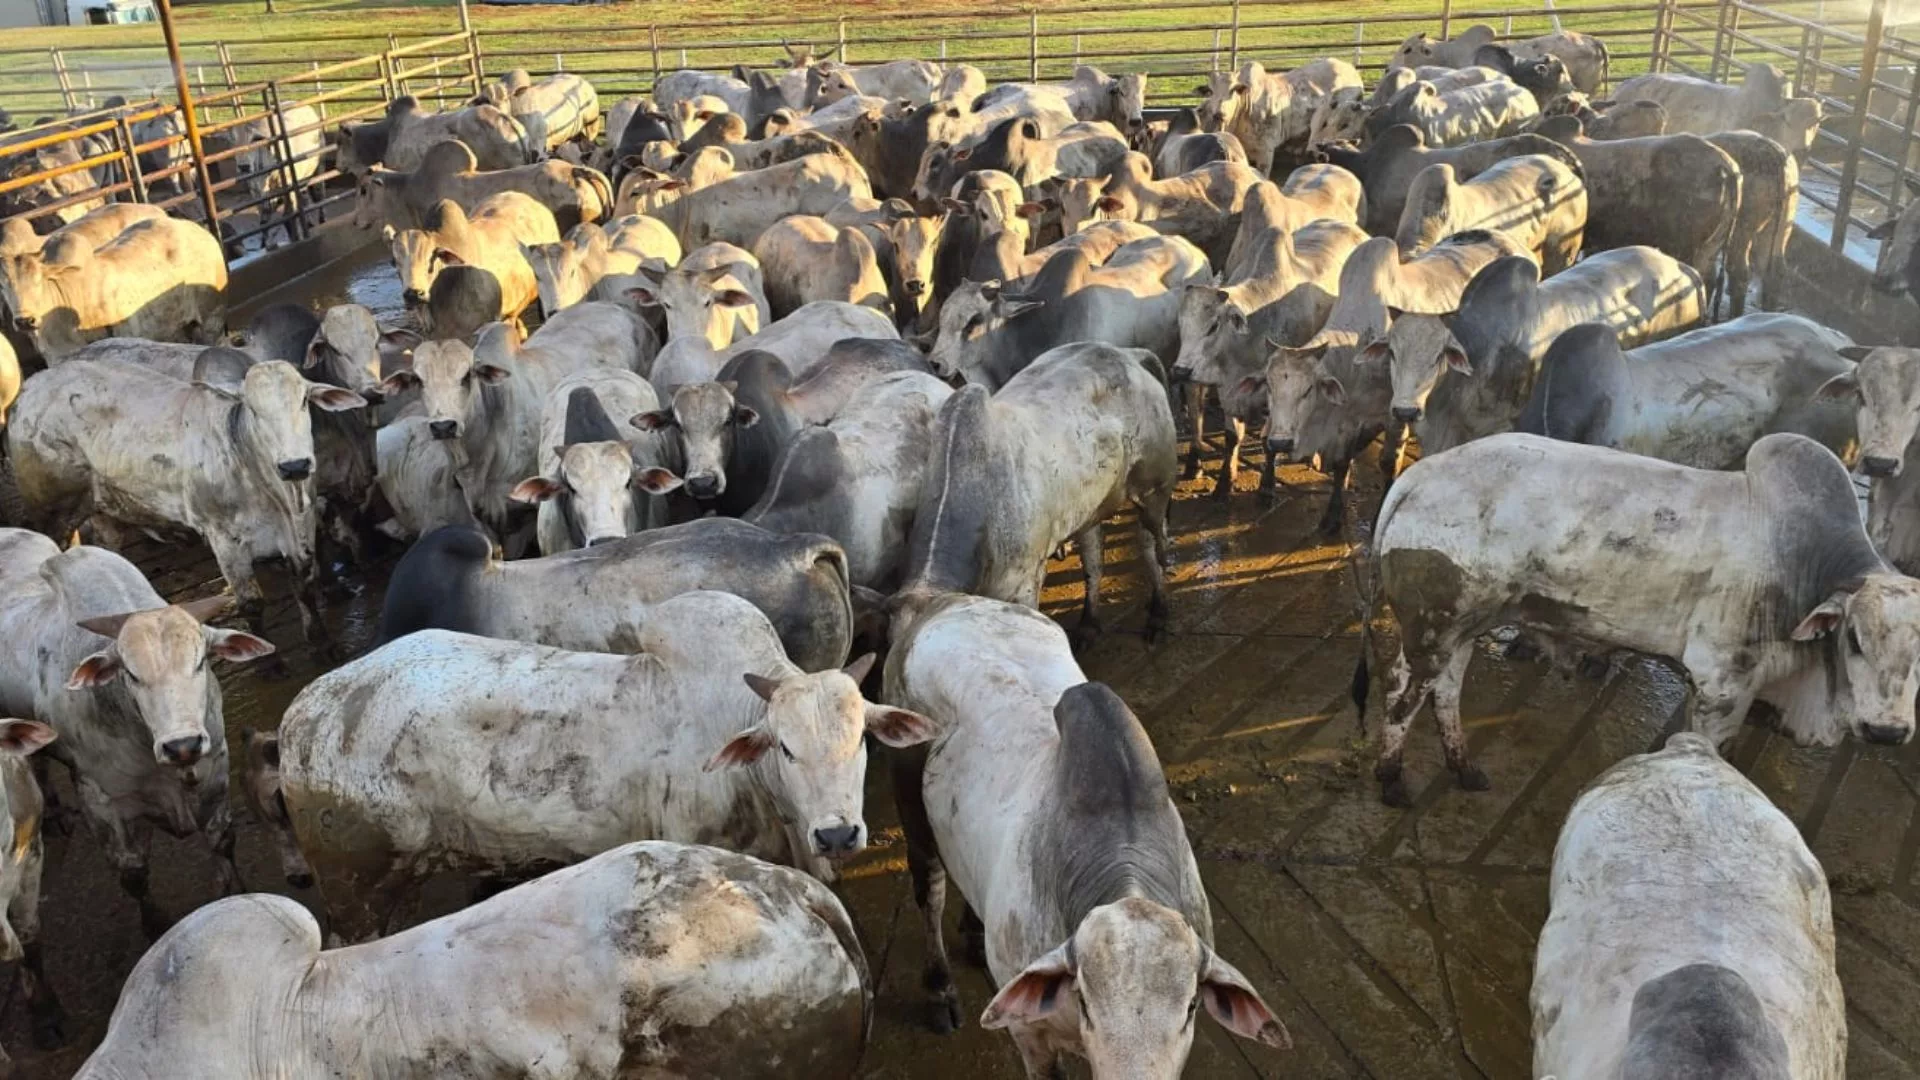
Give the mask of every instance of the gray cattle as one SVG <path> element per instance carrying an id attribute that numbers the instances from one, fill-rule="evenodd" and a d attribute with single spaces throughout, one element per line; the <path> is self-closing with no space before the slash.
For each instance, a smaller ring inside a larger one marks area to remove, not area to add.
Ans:
<path id="1" fill-rule="evenodd" d="M 1085 641 L 1097 633 L 1104 521 L 1128 502 L 1139 508 L 1140 555 L 1150 581 L 1147 632 L 1150 639 L 1164 629 L 1168 614 L 1164 577 L 1167 556 L 1166 513 L 1178 475 L 1174 428 L 1164 377 L 1157 361 L 1148 351 L 1083 341 L 1047 351 L 992 395 L 976 383 L 948 398 L 936 419 L 930 465 L 909 545 L 906 592 L 962 591 L 1037 607 L 1049 555 L 1069 539 L 1076 539 L 1088 587 L 1078 634 Z"/>
<path id="2" fill-rule="evenodd" d="M 806 674 L 789 661 L 765 616 L 737 595 L 694 590 L 652 606 L 632 655 L 581 652 L 435 630 L 408 635 L 319 678 L 294 699 L 281 723 L 281 781 L 292 827 L 318 876 L 333 932 L 348 941 L 366 940 L 404 911 L 432 871 L 447 866 L 495 879 L 521 879 L 634 839 L 713 844 L 834 879 L 835 865 L 866 848 L 869 833 L 863 813 L 867 731 L 900 748 L 926 740 L 934 731 L 925 717 L 863 701 L 857 685 L 874 660 L 870 654 L 848 669 Z M 522 724 L 542 727 L 539 750 L 529 754 Z M 429 732 L 414 725 L 425 710 L 443 717 Z"/>
<path id="3" fill-rule="evenodd" d="M 421 112 L 416 98 L 404 95 L 390 102 L 385 116 L 378 120 L 340 126 L 330 136 L 337 148 L 336 166 L 342 171 L 363 175 L 377 165 L 405 172 L 417 168 L 431 146 L 445 139 L 456 139 L 471 149 L 481 169 L 507 169 L 536 160 L 539 155 L 521 124 L 495 106 L 482 104 L 436 114 Z"/>
<path id="4" fill-rule="evenodd" d="M 1547 155 L 1530 155 L 1503 160 L 1465 181 L 1457 181 L 1452 165 L 1436 164 L 1422 171 L 1412 183 L 1395 237 L 1404 256 L 1413 257 L 1448 236 L 1469 230 L 1499 230 L 1533 253 L 1544 275 L 1551 276 L 1571 265 L 1579 253 L 1588 217 L 1588 194 L 1580 172 Z"/>
<path id="5" fill-rule="evenodd" d="M 1557 31 L 1533 38 L 1508 41 L 1504 45 L 1514 59 L 1524 61 L 1551 55 L 1560 60 L 1575 87 L 1585 93 L 1594 93 L 1608 80 L 1609 54 L 1605 42 L 1598 37 L 1571 31 Z M 1476 24 L 1449 40 L 1440 40 L 1425 32 L 1408 37 L 1389 61 L 1388 69 L 1415 68 L 1425 65 L 1462 68 L 1477 64 L 1481 48 L 1496 43 L 1496 34 L 1493 28 L 1484 24 Z"/>
<path id="6" fill-rule="evenodd" d="M 1616 1077 L 1766 1077 L 1841 1080 L 1846 1074 L 1847 1016 L 1838 972 L 1829 878 L 1790 818 L 1704 739 L 1682 732 L 1669 739 L 1664 750 L 1631 758 L 1604 773 L 1575 801 L 1556 844 L 1550 881 L 1550 913 L 1539 936 L 1530 999 L 1534 1024 L 1533 1075 L 1571 1080 L 1611 1080 Z"/>
<path id="7" fill-rule="evenodd" d="M 1373 235 L 1392 235 L 1400 224 L 1415 177 L 1432 164 L 1449 164 L 1456 182 L 1465 182 L 1506 159 L 1528 155 L 1546 155 L 1578 171 L 1578 158 L 1553 140 L 1529 133 L 1452 148 L 1427 148 L 1417 127 L 1397 124 L 1358 150 L 1335 146 L 1322 147 L 1318 153 L 1328 161 L 1358 176 L 1366 193 L 1365 215 L 1361 223 Z"/>
<path id="8" fill-rule="evenodd" d="M 1860 446 L 1857 469 L 1871 484 L 1868 519 L 1870 536 L 1883 555 L 1905 572 L 1920 570 L 1920 467 L 1914 466 L 1920 452 L 1916 429 L 1920 427 L 1920 350 L 1893 346 L 1874 348 L 1855 346 L 1842 349 L 1843 356 L 1859 361 L 1856 370 L 1835 375 L 1820 391 L 1821 395 L 1857 409 L 1857 425 Z"/>
<path id="9" fill-rule="evenodd" d="M 1724 281 L 1716 281 L 1716 305 L 1722 285 L 1730 301 L 1729 315 L 1736 318 L 1744 313 L 1750 282 L 1757 273 L 1761 281 L 1760 307 L 1771 308 L 1779 305 L 1786 267 L 1786 250 L 1798 209 L 1800 172 L 1797 160 L 1773 139 L 1748 130 L 1711 135 L 1707 140 L 1728 154 L 1739 166 L 1741 177 L 1740 210 L 1723 259 Z"/>
<path id="10" fill-rule="evenodd" d="M 1598 323 L 1581 324 L 1560 334 L 1545 354 L 1529 400 L 1514 430 L 1570 441 L 1614 448 L 1700 469 L 1738 469 L 1750 447 L 1762 436 L 1781 431 L 1809 436 L 1839 455 L 1852 453 L 1856 429 L 1851 403 L 1820 402 L 1815 396 L 1832 378 L 1853 375 L 1853 364 L 1841 354 L 1852 345 L 1846 336 L 1794 314 L 1752 315 L 1623 352 L 1614 328 Z"/>
<path id="11" fill-rule="evenodd" d="M 903 371 L 884 376 L 867 386 L 827 424 L 803 428 L 788 442 L 762 498 L 745 514 L 743 519 L 775 532 L 823 534 L 836 539 L 847 553 L 851 585 L 887 593 L 899 583 L 914 516 L 923 500 L 923 487 L 933 447 L 931 431 L 935 415 L 952 391 L 944 383 L 923 372 Z"/>
<path id="12" fill-rule="evenodd" d="M 1460 145 L 1515 134 L 1540 113 L 1533 93 L 1503 77 L 1443 91 L 1428 81 L 1415 82 L 1366 119 L 1368 133 L 1382 132 L 1396 124 L 1409 124 L 1422 131 L 1424 145 L 1438 147 Z"/>
<path id="13" fill-rule="evenodd" d="M 1391 345 L 1394 417 L 1405 423 L 1418 422 L 1417 434 L 1424 454 L 1435 454 L 1468 441 L 1509 429 L 1528 399 L 1541 358 L 1559 333 L 1582 322 L 1601 322 L 1615 330 L 1623 346 L 1630 347 L 1676 334 L 1699 322 L 1706 307 L 1701 275 L 1671 257 L 1648 247 L 1629 247 L 1596 254 L 1542 283 L 1538 266 L 1525 258 L 1507 257 L 1484 267 L 1468 286 L 1450 323 L 1432 316 L 1410 315 L 1395 321 Z"/>
<path id="14" fill-rule="evenodd" d="M 591 141 L 600 127 L 600 110 L 596 91 L 586 79 L 576 74 L 560 72 L 535 81 L 523 69 L 516 69 L 483 88 L 483 93 L 474 103 L 486 102 L 508 113 L 527 130 L 529 145 L 543 151 L 550 151 L 575 138 Z"/>
<path id="15" fill-rule="evenodd" d="M 79 545 L 62 553 L 48 538 L 26 530 L 0 529 L 0 712 L 39 719 L 60 735 L 50 755 L 68 768 L 78 793 L 81 813 L 103 845 L 124 889 L 140 905 L 143 927 L 151 938 L 163 932 L 170 920 L 148 891 L 148 843 L 154 826 L 180 838 L 200 833 L 218 858 L 215 881 L 222 894 L 239 890 L 227 796 L 228 759 L 219 685 L 206 666 L 209 656 L 240 662 L 272 653 L 273 645 L 253 635 L 201 625 L 226 605 L 222 598 L 169 606 L 130 562 L 104 549 Z"/>
<path id="16" fill-rule="evenodd" d="M 1751 130 L 1771 138 L 1804 163 L 1820 126 L 1822 111 L 1818 98 L 1791 96 L 1791 84 L 1778 68 L 1766 63 L 1748 65 L 1742 84 L 1736 87 L 1681 74 L 1653 73 L 1637 76 L 1621 84 L 1614 93 L 1615 106 L 1642 100 L 1658 103 L 1667 113 L 1667 131 L 1709 135 L 1738 130 Z"/>
<path id="17" fill-rule="evenodd" d="M 365 948 L 322 951 L 321 929 L 303 905 L 281 896 L 248 895 L 204 907 L 185 920 L 134 967 L 101 1045 L 77 1074 L 86 1080 L 214 1075 L 241 1080 L 317 1080 L 360 1069 L 392 1076 L 446 1075 L 450 1057 L 480 1076 L 527 1074 L 531 1066 L 571 1077 L 612 1077 L 624 1069 L 661 1074 L 712 1071 L 742 1080 L 845 1075 L 855 1070 L 871 1011 L 871 980 L 851 922 L 830 889 L 795 872 L 706 847 L 642 842 L 624 847 Z M 723 938 L 674 933 L 667 928 L 727 927 Z"/>
<path id="18" fill-rule="evenodd" d="M 1874 289 L 1891 294 L 1905 293 L 1920 299 L 1920 199 L 1909 202 L 1898 217 L 1888 219 L 1873 227 L 1867 234 L 1869 238 L 1880 241 L 1873 283 Z"/>
<path id="19" fill-rule="evenodd" d="M 771 620 L 789 656 L 806 671 L 824 671 L 847 661 L 852 619 L 845 554 L 835 542 L 820 536 L 775 534 L 732 518 L 710 518 L 650 531 L 613 542 L 536 559 L 500 562 L 489 538 L 477 529 L 449 527 L 423 537 L 396 566 L 382 612 L 379 637 L 383 643 L 419 629 L 439 628 L 583 651 L 630 652 L 637 648 L 649 608 L 671 597 L 697 589 L 727 591 L 749 600 Z"/>
<path id="20" fill-rule="evenodd" d="M 1692 267 L 1710 281 L 1745 207 L 1742 170 L 1732 157 L 1700 136 L 1681 134 L 1601 141 L 1580 136 L 1578 120 L 1554 117 L 1540 127 L 1539 132 L 1564 144 L 1579 159 L 1587 191 L 1588 209 L 1584 249 L 1595 252 L 1636 245 L 1655 247 Z"/>
<path id="21" fill-rule="evenodd" d="M 996 391 L 1047 350 L 1075 342 L 1098 341 L 1117 346 L 1150 350 L 1156 355 L 1176 355 L 1179 341 L 1179 303 L 1187 285 L 1202 280 L 1209 270 L 1206 258 L 1194 245 L 1178 237 L 1164 236 L 1127 243 L 1096 268 L 1083 250 L 1064 249 L 1015 291 L 996 281 L 964 283 L 941 307 L 939 333 L 928 359 L 936 375 L 958 375 Z"/>
<path id="22" fill-rule="evenodd" d="M 1462 685 L 1476 637 L 1503 624 L 1596 650 L 1621 649 L 1665 658 L 1683 667 L 1690 681 L 1689 728 L 1720 744 L 1734 736 L 1755 699 L 1782 709 L 1781 727 L 1801 741 L 1833 745 L 1849 733 L 1877 744 L 1901 744 L 1912 738 L 1920 670 L 1920 582 L 1897 573 L 1875 552 L 1862 525 L 1846 470 L 1830 451 L 1799 435 L 1769 435 L 1752 446 L 1743 473 L 1696 470 L 1617 451 L 1509 432 L 1426 458 L 1409 469 L 1386 498 L 1373 544 L 1380 600 L 1393 608 L 1400 644 L 1375 773 L 1390 804 L 1409 804 L 1400 759 L 1410 721 L 1431 695 L 1448 764 L 1466 789 L 1485 790 L 1488 779 L 1468 761 L 1459 705 Z M 1367 652 L 1364 643 L 1354 701 L 1365 704 Z"/>
<path id="23" fill-rule="evenodd" d="M 558 231 L 565 232 L 584 222 L 601 222 L 609 216 L 615 199 L 608 180 L 590 168 L 555 160 L 488 171 L 480 170 L 472 150 L 454 139 L 434 144 L 413 170 L 394 170 L 376 166 L 360 179 L 353 221 L 363 229 L 387 224 L 397 229 L 422 228 L 427 214 L 444 198 L 467 210 L 474 210 L 488 197 L 507 190 L 520 193 L 543 205 L 553 214 Z"/>
<path id="24" fill-rule="evenodd" d="M 1251 254 L 1260 247 L 1252 242 L 1270 227 L 1295 234 L 1315 221 L 1323 219 L 1362 224 L 1366 218 L 1366 195 L 1359 178 L 1338 165 L 1308 164 L 1294 170 L 1281 185 L 1265 180 L 1247 191 L 1234 238 L 1220 272 L 1230 278 L 1242 273 Z"/>
<path id="25" fill-rule="evenodd" d="M 190 383 L 137 365 L 101 360 L 58 365 L 27 383 L 7 432 L 9 457 L 23 497 L 52 535 L 66 536 L 94 516 L 128 527 L 187 530 L 205 541 L 255 633 L 264 636 L 265 596 L 253 573 L 256 561 L 279 557 L 289 562 L 305 637 L 316 644 L 327 639 L 314 590 L 316 520 L 312 478 L 316 455 L 308 405 L 331 410 L 355 409 L 367 404 L 358 394 L 305 380 L 293 366 L 276 360 L 246 367 L 243 374 Z"/>
<path id="26" fill-rule="evenodd" d="M 666 462 L 662 441 L 636 427 L 626 419 L 655 408 L 659 401 L 650 383 L 639 374 L 619 369 L 595 369 L 564 378 L 549 393 L 543 412 L 539 450 L 541 473 L 517 483 L 509 496 L 517 502 L 537 502 L 536 534 L 541 554 L 547 555 L 615 540 L 667 524 L 668 509 L 663 500 L 645 495 L 648 472 Z"/>
<path id="27" fill-rule="evenodd" d="M 676 237 L 661 223 L 643 215 L 633 215 L 606 223 L 606 227 L 586 222 L 571 229 L 559 243 L 524 248 L 522 253 L 533 270 L 543 312 L 549 315 L 586 299 L 615 300 L 623 298 L 626 289 L 642 283 L 635 278 L 643 264 L 656 259 L 664 266 L 678 266 L 683 253 Z"/>
<path id="28" fill-rule="evenodd" d="M 499 319 L 504 306 L 503 295 L 499 278 L 483 267 L 463 265 L 447 266 L 434 276 L 428 292 L 423 323 L 429 339 L 440 341 L 459 341 L 471 345 L 482 327 Z"/>
<path id="29" fill-rule="evenodd" d="M 729 359 L 712 380 L 674 387 L 664 409 L 631 417 L 637 428 L 666 434 L 676 457 L 683 462 L 686 493 L 728 517 L 741 515 L 758 502 L 773 479 L 777 463 L 788 442 L 803 428 L 827 423 L 870 382 L 902 368 L 898 355 L 866 349 L 833 348 L 804 379 L 796 381 L 791 368 L 773 353 L 750 348 Z"/>
<path id="30" fill-rule="evenodd" d="M 0 719 L 0 822 L 14 839 L 12 846 L 0 854 L 0 959 L 19 964 L 34 1038 L 41 1045 L 56 1045 L 63 1037 L 64 1013 L 44 971 L 44 959 L 39 941 L 41 885 L 43 867 L 42 820 L 46 803 L 27 757 L 58 737 L 52 727 L 33 720 Z M 0 1049 L 0 1071 L 10 1071 L 14 1063 Z"/>
<path id="31" fill-rule="evenodd" d="M 1059 1075 L 1066 1054 L 1088 1059 L 1093 1077 L 1172 1080 L 1183 1072 L 1201 1006 L 1231 1033 L 1278 1049 L 1291 1046 L 1289 1035 L 1246 979 L 1214 950 L 1208 901 L 1182 823 L 1153 747 L 1138 720 L 1111 688 L 1084 680 L 1059 626 L 1036 612 L 983 598 L 939 593 L 916 605 L 896 638 L 886 671 L 886 696 L 921 709 L 939 724 L 943 733 L 930 750 L 895 757 L 895 794 L 908 840 L 908 862 L 928 938 L 924 984 L 933 995 L 935 1029 L 950 1032 L 961 1020 L 942 939 L 948 875 L 983 922 L 986 963 L 998 990 L 979 1017 L 983 1028 L 1009 1030 L 1029 1077 Z"/>
<path id="32" fill-rule="evenodd" d="M 377 482 L 388 512 L 386 518 L 375 523 L 380 532 L 404 543 L 448 525 L 478 525 L 455 477 L 455 467 L 446 442 L 434 438 L 426 415 L 404 415 L 380 427 L 376 434 Z"/>
<path id="33" fill-rule="evenodd" d="M 1269 73 L 1259 61 L 1244 61 L 1238 73 L 1213 72 L 1206 87 L 1197 89 L 1206 95 L 1199 114 L 1206 130 L 1233 133 L 1246 149 L 1249 164 L 1264 174 L 1273 170 L 1281 150 L 1303 145 L 1310 132 L 1312 116 L 1322 102 L 1343 92 L 1359 92 L 1363 86 L 1358 71 L 1345 61 L 1326 57 L 1283 73 Z"/>

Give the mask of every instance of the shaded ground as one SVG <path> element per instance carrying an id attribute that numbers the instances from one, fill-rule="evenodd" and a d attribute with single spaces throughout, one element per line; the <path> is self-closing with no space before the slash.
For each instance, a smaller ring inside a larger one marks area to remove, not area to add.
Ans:
<path id="1" fill-rule="evenodd" d="M 1188 1076 L 1523 1078 L 1530 1058 L 1527 1000 L 1534 937 L 1546 913 L 1546 872 L 1563 814 L 1585 782 L 1619 757 L 1653 748 L 1679 722 L 1680 684 L 1658 664 L 1634 664 L 1598 683 L 1482 656 L 1469 676 L 1465 710 L 1477 759 L 1494 781 L 1491 793 L 1464 794 L 1445 776 L 1430 725 L 1418 726 L 1407 755 L 1418 806 L 1405 814 L 1379 805 L 1346 697 L 1357 645 L 1354 603 L 1340 550 L 1311 537 L 1326 482 L 1292 467 L 1286 497 L 1271 509 L 1246 490 L 1224 504 L 1190 483 L 1177 506 L 1174 637 L 1150 650 L 1142 643 L 1130 528 L 1111 528 L 1109 625 L 1119 627 L 1084 657 L 1090 675 L 1110 681 L 1142 716 L 1164 760 L 1211 893 L 1219 948 L 1265 993 L 1298 1044 L 1289 1055 L 1237 1043 L 1203 1020 Z M 1731 758 L 1799 822 L 1832 877 L 1851 1032 L 1850 1078 L 1876 1080 L 1920 1074 L 1920 951 L 1914 866 L 1920 846 L 1920 747 L 1799 749 L 1753 723 L 1735 740 Z M 945 1039 L 924 1030 L 918 977 L 924 953 L 890 798 L 880 780 L 870 784 L 869 816 L 877 841 L 841 890 L 858 920 L 879 985 L 879 1013 L 865 1077 L 1020 1077 L 1011 1041 L 972 1024 L 991 993 L 985 974 L 955 962 L 969 1026 Z M 134 907 L 123 898 L 91 839 L 55 838 L 50 842 L 46 936 L 49 973 L 72 1015 L 72 1046 L 51 1056 L 27 1052 L 23 1009 L 10 1000 L 0 1035 L 30 1078 L 66 1078 L 101 1035 L 120 983 L 144 949 Z M 320 670 L 302 648 L 288 648 L 293 677 L 270 682 L 249 671 L 225 671 L 228 730 L 272 725 L 297 688 Z M 208 898 L 208 857 L 192 844 L 160 839 L 153 849 L 157 890 L 179 911 Z M 193 551 L 150 549 L 141 558 L 170 596 L 206 595 L 219 587 L 211 568 Z M 282 889 L 268 841 L 242 811 L 240 850 L 249 884 Z M 364 643 L 379 600 L 376 582 L 332 610 L 349 645 Z M 1059 563 L 1046 604 L 1071 622 L 1078 599 L 1077 563 Z M 277 642 L 298 639 L 290 607 L 281 605 L 273 626 Z"/>

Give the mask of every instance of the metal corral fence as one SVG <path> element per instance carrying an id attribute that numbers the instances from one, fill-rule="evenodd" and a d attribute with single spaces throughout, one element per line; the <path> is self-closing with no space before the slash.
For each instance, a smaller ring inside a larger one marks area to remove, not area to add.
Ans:
<path id="1" fill-rule="evenodd" d="M 462 7 L 444 36 L 342 35 L 182 43 L 182 53 L 205 145 L 197 153 L 177 129 L 141 141 L 141 125 L 178 109 L 170 67 L 159 44 L 88 49 L 0 50 L 0 104 L 15 116 L 95 110 L 117 94 L 136 104 L 0 136 L 0 153 L 93 139 L 56 169 L 111 167 L 99 195 L 154 201 L 222 221 L 225 238 L 238 243 L 280 227 L 291 240 L 305 235 L 321 212 L 353 194 L 330 166 L 330 147 L 295 155 L 290 144 L 304 132 L 378 115 L 395 96 L 413 93 L 430 107 L 453 106 L 475 93 L 479 82 L 513 68 L 572 71 L 592 80 L 607 106 L 618 96 L 647 93 L 660 75 L 682 68 L 776 67 L 786 61 L 786 45 L 807 45 L 852 63 L 911 57 L 975 64 L 994 79 L 1063 79 L 1081 62 L 1150 74 L 1149 101 L 1157 107 L 1192 103 L 1204 75 L 1254 59 L 1278 69 L 1324 55 L 1348 59 L 1372 78 L 1407 35 L 1424 30 L 1448 36 L 1476 23 L 1490 23 L 1502 36 L 1525 37 L 1561 28 L 1582 30 L 1608 41 L 1613 81 L 1647 70 L 1676 70 L 1718 79 L 1738 79 L 1744 64 L 1765 59 L 1785 69 L 1799 93 L 1819 96 L 1828 115 L 1803 182 L 1807 202 L 1821 214 L 1832 246 L 1870 262 L 1858 233 L 1896 211 L 1910 196 L 1920 104 L 1920 47 L 1889 31 L 1891 0 L 1783 0 L 1763 7 L 1743 0 L 1664 0 L 1660 3 L 1460 4 L 1445 0 L 1425 9 L 1388 9 L 1356 18 L 1353 7 L 1319 0 L 1180 0 L 1157 5 L 1070 4 L 1040 9 L 993 9 L 663 23 L 621 23 L 615 7 L 592 8 L 604 21 L 571 30 L 476 27 Z M 247 149 L 221 137 L 262 118 L 271 126 L 270 168 L 291 182 L 293 161 L 316 154 L 326 158 L 318 175 L 285 191 L 250 193 L 230 163 Z M 0 181 L 0 199 L 45 178 L 44 168 Z M 288 130 L 282 112 L 311 105 L 320 119 Z"/>

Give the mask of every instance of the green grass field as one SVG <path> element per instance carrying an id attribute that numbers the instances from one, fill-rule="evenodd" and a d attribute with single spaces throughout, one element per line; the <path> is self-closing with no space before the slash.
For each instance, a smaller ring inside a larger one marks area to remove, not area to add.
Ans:
<path id="1" fill-rule="evenodd" d="M 996 78 L 1026 77 L 1030 50 L 1028 8 L 961 0 L 867 0 L 835 5 L 811 3 L 780 7 L 750 0 L 642 1 L 570 6 L 472 6 L 489 73 L 520 65 L 539 72 L 560 66 L 589 75 L 606 94 L 643 91 L 654 73 L 656 32 L 660 69 L 775 63 L 781 38 L 830 44 L 844 31 L 853 61 L 912 56 L 970 60 Z M 276 0 L 277 14 L 267 15 L 264 0 L 214 0 L 180 5 L 175 11 L 192 79 L 217 90 L 227 85 L 215 43 L 226 42 L 237 82 L 242 85 L 387 48 L 460 29 L 455 2 L 403 4 L 380 0 Z M 1049 0 L 1037 3 L 1039 64 L 1043 77 L 1063 76 L 1079 60 L 1166 76 L 1151 86 L 1156 102 L 1188 100 L 1197 75 L 1232 60 L 1232 5 L 1171 8 L 1145 4 Z M 51 111 L 63 102 L 49 49 L 60 49 L 78 101 L 171 86 L 157 25 L 0 30 L 0 104 L 17 114 Z M 1410 32 L 1439 29 L 1440 0 L 1242 0 L 1238 54 L 1283 66 L 1309 55 L 1332 55 L 1376 66 Z M 1644 69 L 1655 5 L 1578 0 L 1555 4 L 1566 27 L 1610 34 L 1617 57 L 1616 73 Z M 1456 29 L 1481 20 L 1523 36 L 1552 28 L 1541 4 L 1462 0 L 1454 5 Z"/>

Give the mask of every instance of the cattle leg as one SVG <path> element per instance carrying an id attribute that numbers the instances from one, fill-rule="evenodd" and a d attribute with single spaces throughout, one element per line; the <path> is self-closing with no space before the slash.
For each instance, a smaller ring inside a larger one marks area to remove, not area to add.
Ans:
<path id="1" fill-rule="evenodd" d="M 27 998 L 31 1034 L 35 1047 L 44 1050 L 55 1049 L 67 1043 L 65 1011 L 44 972 L 44 955 L 41 943 L 36 941 L 23 941 L 23 957 L 20 976 Z"/>
<path id="2" fill-rule="evenodd" d="M 1058 1051 L 1044 1034 L 1020 1027 L 1013 1027 L 1009 1029 L 1021 1057 L 1026 1076 L 1030 1080 L 1064 1080 L 1065 1074 L 1060 1061 Z"/>
<path id="3" fill-rule="evenodd" d="M 960 1003 L 945 950 L 943 933 L 946 885 L 946 874 L 926 809 L 922 787 L 927 749 L 923 746 L 890 752 L 890 771 L 896 803 L 907 845 L 908 866 L 916 905 L 921 911 L 926 939 L 926 958 L 922 982 L 930 997 L 930 1023 L 936 1033 L 949 1034 L 961 1025 Z"/>
<path id="4" fill-rule="evenodd" d="M 1240 455 L 1246 440 L 1247 425 L 1243 419 L 1228 417 L 1226 421 L 1228 443 L 1224 456 L 1221 476 L 1212 494 L 1223 499 L 1231 496 L 1235 489 L 1240 468 Z"/>
<path id="5" fill-rule="evenodd" d="M 110 864 L 116 869 L 121 887 L 139 906 L 143 931 L 150 940 L 157 940 L 171 926 L 171 920 L 150 896 L 147 851 L 151 833 L 150 826 L 138 819 L 128 820 L 121 817 L 104 791 L 84 776 L 76 776 L 75 780 L 83 813 L 92 829 L 105 848 Z"/>
<path id="6" fill-rule="evenodd" d="M 1688 729 L 1709 738 L 1717 747 L 1722 746 L 1737 733 L 1751 705 L 1753 694 L 1740 676 L 1721 671 L 1719 661 L 1708 650 L 1688 648 L 1681 658 L 1690 675 L 1692 695 L 1688 711 Z"/>
<path id="7" fill-rule="evenodd" d="M 1318 526 L 1319 533 L 1324 536 L 1333 536 L 1338 534 L 1345 516 L 1345 497 L 1350 462 L 1345 459 L 1327 463 L 1327 470 L 1331 480 L 1331 488 L 1328 505 Z"/>
<path id="8" fill-rule="evenodd" d="M 1455 646 L 1434 684 L 1433 691 L 1435 713 L 1447 765 L 1455 774 L 1460 788 L 1469 791 L 1485 791 L 1491 786 L 1484 772 L 1469 762 L 1460 708 L 1464 677 L 1472 656 L 1472 641 L 1468 640 Z"/>
<path id="9" fill-rule="evenodd" d="M 1182 399 L 1189 421 L 1190 439 L 1185 478 L 1189 480 L 1198 479 L 1203 473 L 1201 458 L 1204 448 L 1204 423 L 1206 396 L 1206 387 L 1202 384 L 1189 382 L 1182 389 Z"/>
<path id="10" fill-rule="evenodd" d="M 1403 809 L 1411 807 L 1412 802 L 1403 777 L 1403 751 L 1410 723 L 1430 694 L 1439 672 L 1433 666 L 1431 656 L 1423 651 L 1410 657 L 1404 642 L 1414 634 L 1413 628 L 1402 626 L 1403 643 L 1392 672 L 1393 681 L 1388 693 L 1386 720 L 1382 727 L 1380 745 L 1374 772 L 1382 787 L 1382 801 L 1387 805 Z"/>
<path id="11" fill-rule="evenodd" d="M 1147 642 L 1151 645 L 1165 634 L 1170 612 L 1166 589 L 1166 570 L 1169 560 L 1169 546 L 1166 521 L 1170 492 L 1154 494 L 1139 502 L 1139 541 L 1141 557 L 1148 574 L 1150 593 L 1145 634 Z"/>
<path id="12" fill-rule="evenodd" d="M 1082 618 L 1072 634 L 1074 647 L 1083 648 L 1091 644 L 1098 636 L 1101 629 L 1097 612 L 1103 569 L 1103 535 L 1101 522 L 1097 521 L 1076 535 L 1076 543 L 1082 563 L 1085 582 L 1085 595 Z"/>
<path id="13" fill-rule="evenodd" d="M 1744 252 L 1737 256 L 1730 250 L 1726 259 L 1725 276 L 1727 288 L 1729 319 L 1739 318 L 1744 314 L 1752 276 L 1749 257 Z"/>
<path id="14" fill-rule="evenodd" d="M 985 930 L 983 922 L 970 903 L 964 900 L 959 920 L 959 927 L 963 940 L 963 954 L 969 964 L 981 969 L 986 969 L 988 965 L 985 943 Z"/>

